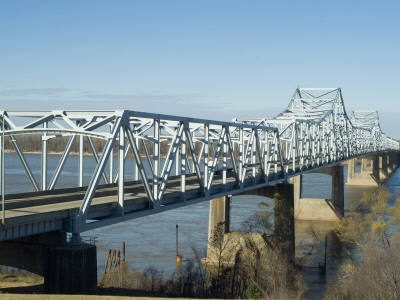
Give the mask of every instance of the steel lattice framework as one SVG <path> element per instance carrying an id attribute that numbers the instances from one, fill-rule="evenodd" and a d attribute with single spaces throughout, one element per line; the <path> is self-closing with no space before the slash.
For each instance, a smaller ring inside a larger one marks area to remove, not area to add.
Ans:
<path id="1" fill-rule="evenodd" d="M 359 113 L 353 112 L 352 119 L 347 117 L 340 88 L 328 89 L 307 89 L 297 88 L 287 108 L 274 119 L 238 120 L 223 122 L 130 111 L 0 111 L 2 124 L 1 139 L 4 150 L 4 141 L 9 138 L 35 191 L 55 190 L 74 142 L 79 144 L 79 168 L 77 172 L 77 186 L 83 186 L 84 161 L 83 144 L 87 143 L 97 164 L 87 187 L 79 209 L 70 216 L 67 230 L 77 235 L 86 230 L 193 203 L 240 192 L 283 181 L 297 173 L 331 165 L 356 156 L 399 149 L 399 143 L 383 134 L 380 128 L 377 112 Z M 89 212 L 97 190 L 101 184 L 114 184 L 118 190 L 115 200 L 117 204 L 115 214 L 107 219 L 92 217 Z M 17 135 L 36 134 L 42 135 L 41 179 L 36 178 L 17 140 Z M 125 179 L 128 173 L 134 175 L 134 183 L 141 186 L 146 204 L 140 212 L 128 209 L 126 203 Z M 47 165 L 48 141 L 60 137 L 70 138 L 55 170 L 51 175 Z M 100 154 L 95 150 L 94 139 L 104 140 L 104 148 Z M 3 170 L 1 185 L 4 196 L 4 174 L 5 157 L 3 152 L 0 162 Z M 135 163 L 133 169 L 126 169 L 125 162 L 130 155 Z M 118 158 L 115 166 L 114 158 L 115 145 L 118 145 Z"/>
<path id="2" fill-rule="evenodd" d="M 351 120 L 347 115 L 340 88 L 297 88 L 287 108 L 273 119 L 241 120 L 239 121 L 249 124 L 278 128 L 283 159 L 285 166 L 285 172 L 289 174 L 298 171 L 343 160 L 362 155 L 393 149 L 399 150 L 399 143 L 385 135 L 380 128 L 378 115 L 377 111 L 353 111 Z"/>

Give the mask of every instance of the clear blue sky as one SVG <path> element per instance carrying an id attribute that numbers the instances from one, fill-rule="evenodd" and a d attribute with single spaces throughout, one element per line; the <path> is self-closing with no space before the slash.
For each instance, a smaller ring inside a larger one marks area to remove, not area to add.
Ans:
<path id="1" fill-rule="evenodd" d="M 229 120 L 233 118 L 272 117 L 286 107 L 296 87 L 341 87 L 348 114 L 354 109 L 380 110 L 382 131 L 395 138 L 400 138 L 398 119 L 400 111 L 400 1 L 241 1 L 227 0 L 145 1 L 99 0 L 39 1 L 0 0 L 0 109 L 126 109 L 222 120 Z"/>

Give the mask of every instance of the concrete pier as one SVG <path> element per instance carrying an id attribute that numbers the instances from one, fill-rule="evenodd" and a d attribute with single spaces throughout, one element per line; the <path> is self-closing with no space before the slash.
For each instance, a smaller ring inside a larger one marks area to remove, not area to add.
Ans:
<path id="1" fill-rule="evenodd" d="M 281 183 L 274 186 L 268 186 L 252 190 L 239 194 L 240 195 L 256 195 L 270 198 L 275 200 L 274 239 L 277 246 L 284 252 L 294 261 L 295 240 L 294 229 L 294 184 Z M 219 198 L 211 201 L 217 200 L 218 205 L 216 204 L 210 204 L 209 238 L 209 242 L 212 235 L 212 228 L 216 227 L 214 226 L 224 220 L 225 224 L 229 224 L 229 214 L 225 213 L 228 211 L 226 207 L 227 200 L 224 205 L 223 198 Z M 225 226 L 225 232 L 228 232 L 227 228 Z"/>
<path id="2" fill-rule="evenodd" d="M 344 217 L 344 181 L 343 166 L 341 166 L 337 165 L 330 168 L 331 169 L 332 179 L 332 200 L 336 215 L 340 217 Z"/>
<path id="3" fill-rule="evenodd" d="M 343 166 L 334 166 L 330 168 L 323 169 L 323 173 L 328 174 L 332 176 L 332 186 L 331 199 L 317 198 L 302 198 L 302 174 L 291 178 L 291 182 L 294 186 L 294 214 L 296 220 L 309 220 L 332 221 L 338 221 L 340 217 L 342 217 L 344 213 L 344 195 Z"/>
<path id="4" fill-rule="evenodd" d="M 388 178 L 389 177 L 388 168 L 388 156 L 386 153 L 382 153 L 379 158 L 379 162 L 380 166 L 379 166 L 381 171 L 380 174 L 380 181 L 382 182 Z"/>
<path id="5" fill-rule="evenodd" d="M 61 232 L 50 232 L 50 233 L 35 235 L 28 237 L 0 243 L 0 265 L 3 265 L 23 269 L 44 277 L 44 289 L 45 293 L 56 294 L 92 294 L 96 292 L 97 286 L 97 266 L 96 245 L 82 243 L 77 245 L 67 243 L 65 239 L 65 233 Z"/>
<path id="6" fill-rule="evenodd" d="M 226 197 L 217 198 L 210 201 L 209 219 L 208 236 L 208 240 L 210 241 L 219 225 L 219 224 L 223 224 L 224 233 L 228 233 L 230 226 L 230 206 L 231 196 L 224 196 Z"/>
<path id="7" fill-rule="evenodd" d="M 398 166 L 399 156 L 399 152 L 394 151 L 377 154 L 364 156 L 361 159 L 361 173 L 355 173 L 355 159 L 348 160 L 348 176 L 346 184 L 349 185 L 361 185 L 376 186 L 380 184 L 388 178 Z"/>
<path id="8" fill-rule="evenodd" d="M 267 193 L 267 197 L 273 198 L 275 201 L 275 208 L 274 231 L 275 241 L 278 246 L 283 252 L 287 254 L 294 264 L 295 252 L 295 232 L 294 211 L 295 213 L 294 204 L 294 184 L 287 184 L 283 183 L 270 188 L 271 189 L 266 189 Z"/>
<path id="9" fill-rule="evenodd" d="M 370 155 L 362 157 L 361 162 L 361 173 L 355 173 L 355 167 L 356 163 L 355 159 L 348 160 L 348 175 L 346 185 L 354 185 L 371 186 L 375 186 L 379 185 L 381 181 L 379 163 L 380 165 L 380 157 L 377 155 Z"/>

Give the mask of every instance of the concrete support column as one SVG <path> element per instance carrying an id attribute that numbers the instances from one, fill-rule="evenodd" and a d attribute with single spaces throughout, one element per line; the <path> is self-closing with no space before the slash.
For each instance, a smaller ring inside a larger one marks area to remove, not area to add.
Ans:
<path id="1" fill-rule="evenodd" d="M 300 211 L 300 206 L 301 208 L 300 202 L 302 194 L 302 176 L 300 173 L 300 175 L 293 177 L 290 179 L 290 183 L 293 184 L 294 194 L 294 210 L 295 214 Z"/>
<path id="2" fill-rule="evenodd" d="M 385 180 L 388 176 L 388 168 L 387 157 L 387 153 L 382 153 L 380 159 L 380 167 L 384 176 L 383 180 Z"/>
<path id="3" fill-rule="evenodd" d="M 348 162 L 348 175 L 347 180 L 350 181 L 355 177 L 355 159 L 350 159 Z M 362 162 L 364 161 L 363 159 Z"/>
<path id="4" fill-rule="evenodd" d="M 397 168 L 398 166 L 399 157 L 400 153 L 399 151 L 394 151 L 390 153 L 390 165 L 392 169 L 393 170 Z"/>
<path id="5" fill-rule="evenodd" d="M 362 158 L 361 163 L 361 174 L 363 174 L 370 173 L 372 169 L 372 168 L 368 166 L 369 160 L 366 158 Z"/>
<path id="6" fill-rule="evenodd" d="M 344 183 L 343 166 L 333 166 L 332 168 L 331 166 L 332 176 L 332 201 L 335 208 L 336 214 L 341 217 L 344 216 Z"/>
<path id="7" fill-rule="evenodd" d="M 372 168 L 372 176 L 374 180 L 375 180 L 378 185 L 380 184 L 380 175 L 379 160 L 379 156 L 377 155 L 373 155 Z"/>
<path id="8" fill-rule="evenodd" d="M 231 196 L 224 196 L 226 197 L 217 198 L 210 201 L 209 221 L 208 236 L 208 241 L 210 242 L 219 224 L 223 223 L 224 234 L 225 233 L 229 232 L 230 224 L 230 204 Z"/>
<path id="9" fill-rule="evenodd" d="M 390 152 L 388 153 L 389 159 L 388 166 L 390 169 L 392 173 L 394 169 L 394 152 Z"/>
<path id="10" fill-rule="evenodd" d="M 398 163 L 400 159 L 399 160 L 400 152 L 398 151 L 392 153 L 393 157 L 392 159 L 393 163 L 392 166 L 393 164 L 393 170 L 397 168 L 398 167 Z"/>
<path id="11" fill-rule="evenodd" d="M 50 232 L 42 234 L 0 243 L 0 265 L 3 265 L 23 269 L 44 277 L 44 287 L 45 293 L 54 294 L 92 294 L 96 292 L 97 286 L 97 265 L 96 246 L 91 244 L 83 244 L 73 245 L 66 243 L 64 232 Z"/>
<path id="12" fill-rule="evenodd" d="M 275 186 L 267 186 L 242 193 L 241 195 L 256 195 L 270 198 L 275 200 L 274 238 L 276 244 L 283 252 L 287 254 L 290 259 L 294 261 L 295 240 L 294 221 L 294 201 L 295 197 L 294 193 L 294 184 L 282 183 Z M 297 196 L 300 197 L 299 190 L 297 189 Z M 296 188 L 301 187 L 298 183 Z M 295 180 L 301 180 L 300 178 L 294 179 Z"/>
<path id="13" fill-rule="evenodd" d="M 77 245 L 67 244 L 60 246 L 50 247 L 46 247 L 45 256 L 46 261 L 45 265 L 44 280 L 45 293 L 54 294 L 92 294 L 96 292 L 97 288 L 97 265 L 96 246 L 94 245 L 81 243 Z"/>
<path id="14" fill-rule="evenodd" d="M 275 193 L 273 197 L 275 201 L 275 209 L 274 232 L 276 243 L 281 249 L 285 253 L 287 254 L 289 258 L 294 262 L 295 246 L 294 213 L 294 184 L 286 184 L 284 183 L 276 185 Z"/>
<path id="15" fill-rule="evenodd" d="M 400 160 L 400 151 L 396 151 L 398 152 L 394 152 L 396 153 L 395 156 L 394 162 L 395 168 L 397 168 Z"/>

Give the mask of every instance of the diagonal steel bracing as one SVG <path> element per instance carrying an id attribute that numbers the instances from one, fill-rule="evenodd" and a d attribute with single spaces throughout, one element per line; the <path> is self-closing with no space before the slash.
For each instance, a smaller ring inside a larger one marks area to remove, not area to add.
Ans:
<path id="1" fill-rule="evenodd" d="M 346 112 L 340 88 L 325 89 L 297 88 L 285 110 L 272 119 L 249 119 L 224 122 L 131 111 L 1 111 L 1 145 L 9 139 L 35 191 L 57 189 L 58 182 L 62 182 L 66 161 L 70 155 L 75 142 L 79 141 L 79 162 L 76 185 L 81 187 L 85 192 L 81 199 L 80 208 L 72 212 L 67 230 L 77 235 L 86 230 L 185 205 L 284 181 L 289 177 L 305 171 L 332 165 L 357 156 L 400 149 L 399 143 L 385 135 L 380 128 L 378 113 L 374 111 L 354 111 L 349 119 Z M 24 154 L 18 140 L 21 135 L 37 135 L 41 137 L 42 160 L 40 173 L 42 185 L 37 185 L 39 181 Z M 115 212 L 111 215 L 105 215 L 92 209 L 97 190 L 105 188 L 100 184 L 107 184 L 106 187 L 116 187 L 118 191 L 115 196 Z M 47 162 L 48 142 L 62 137 L 69 139 L 60 158 L 59 163 L 48 185 L 47 183 L 48 166 Z M 84 182 L 84 146 L 95 160 L 96 166 L 88 183 Z M 135 161 L 133 169 L 124 166 L 127 159 Z M 132 176 L 135 181 L 127 183 L 127 176 Z M 7 188 L 4 183 L 0 186 L 7 194 Z M 7 216 L 7 210 L 4 205 L 3 215 Z M 114 159 L 114 152 L 118 154 L 118 159 Z M 6 155 L 2 168 L 8 159 Z M 0 183 L 4 182 L 5 172 Z"/>

